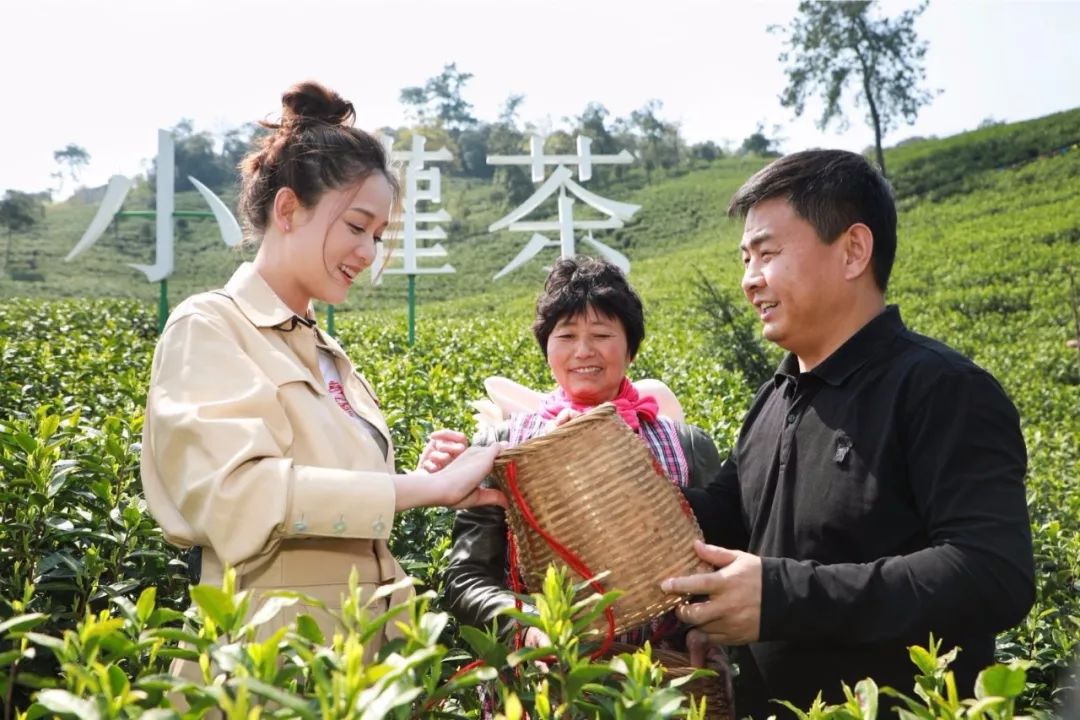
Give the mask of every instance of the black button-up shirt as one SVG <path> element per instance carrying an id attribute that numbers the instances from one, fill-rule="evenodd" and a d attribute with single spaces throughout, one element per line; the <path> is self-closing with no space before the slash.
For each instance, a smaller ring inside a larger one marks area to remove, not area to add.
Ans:
<path id="1" fill-rule="evenodd" d="M 963 648 L 954 666 L 962 691 L 971 692 L 977 671 L 993 662 L 994 634 L 1021 621 L 1034 599 L 1032 546 L 1024 485 L 1026 454 L 1016 409 L 993 377 L 947 346 L 909 331 L 891 305 L 812 371 L 800 372 L 796 357 L 789 355 L 756 395 L 730 458 L 708 488 L 685 491 L 709 542 L 751 552 L 764 558 L 760 639 L 741 654 L 741 674 L 736 695 L 737 712 L 761 717 L 787 712 L 767 700 L 785 698 L 806 709 L 820 689 L 827 701 L 842 702 L 841 681 L 851 686 L 866 676 L 910 694 L 914 672 L 906 646 L 927 643 L 929 632 Z"/>

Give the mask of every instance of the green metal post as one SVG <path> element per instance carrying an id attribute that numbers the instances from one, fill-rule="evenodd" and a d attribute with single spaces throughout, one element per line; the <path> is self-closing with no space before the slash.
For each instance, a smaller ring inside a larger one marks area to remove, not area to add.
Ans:
<path id="1" fill-rule="evenodd" d="M 334 305 L 331 304 L 327 306 L 327 333 L 332 337 L 336 337 L 335 328 L 335 310 Z"/>
<path id="2" fill-rule="evenodd" d="M 167 279 L 162 279 L 159 284 L 160 288 L 158 310 L 158 329 L 160 335 L 163 332 L 169 312 L 168 292 L 167 285 Z"/>
<path id="3" fill-rule="evenodd" d="M 415 282 L 416 278 L 415 274 L 408 274 L 408 346 L 413 346 L 415 342 Z"/>

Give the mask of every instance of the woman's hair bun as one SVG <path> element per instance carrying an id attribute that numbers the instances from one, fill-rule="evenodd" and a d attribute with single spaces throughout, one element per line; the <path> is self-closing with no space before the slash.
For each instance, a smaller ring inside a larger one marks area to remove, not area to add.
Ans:
<path id="1" fill-rule="evenodd" d="M 308 81 L 291 86 L 282 96 L 282 118 L 281 125 L 285 127 L 302 127 L 318 123 L 333 125 L 351 125 L 355 117 L 354 104 L 345 100 L 335 92 L 316 82 Z"/>
<path id="2" fill-rule="evenodd" d="M 355 113 L 353 104 L 319 83 L 307 81 L 292 86 L 282 94 L 282 113 L 279 122 L 260 121 L 261 126 L 272 131 L 256 139 L 251 150 L 240 163 L 241 185 L 238 207 L 251 237 L 264 235 L 270 222 L 274 200 L 278 191 L 287 187 L 295 193 L 304 208 L 313 208 L 327 191 L 354 187 L 376 172 L 384 176 L 397 196 L 401 188 L 388 163 L 387 151 L 379 140 L 354 125 Z"/>

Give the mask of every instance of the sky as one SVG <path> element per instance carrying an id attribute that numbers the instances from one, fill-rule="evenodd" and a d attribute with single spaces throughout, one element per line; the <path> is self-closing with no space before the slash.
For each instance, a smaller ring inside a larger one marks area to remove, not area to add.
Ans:
<path id="1" fill-rule="evenodd" d="M 100 186 L 112 175 L 142 173 L 156 150 L 156 131 L 190 117 L 197 129 L 220 133 L 247 122 L 277 116 L 281 92 L 297 80 L 316 79 L 355 103 L 359 125 L 371 129 L 405 123 L 398 97 L 402 87 L 422 84 L 449 62 L 474 75 L 463 93 L 480 119 L 493 120 L 510 93 L 525 94 L 520 117 L 541 126 L 559 127 L 562 117 L 580 114 L 588 102 L 601 102 L 616 116 L 624 116 L 654 98 L 663 102 L 662 118 L 679 122 L 687 140 L 738 144 L 761 123 L 770 135 L 776 125 L 784 152 L 819 146 L 862 150 L 874 141 L 863 112 L 848 102 L 849 127 L 820 131 L 815 125 L 820 106 L 811 104 L 799 119 L 777 100 L 786 80 L 781 62 L 782 37 L 767 28 L 791 22 L 798 0 L 650 0 L 292 0 L 2 0 L 0 16 L 0 189 L 37 191 L 55 186 L 53 151 L 75 142 L 91 154 L 80 184 Z M 1015 121 L 1080 106 L 1080 0 L 932 0 L 916 27 L 927 43 L 927 87 L 943 90 L 911 126 L 902 126 L 886 137 L 886 145 L 913 136 L 943 136 L 973 128 L 986 118 Z M 892 15 L 915 5 L 909 0 L 880 0 L 878 11 Z"/>

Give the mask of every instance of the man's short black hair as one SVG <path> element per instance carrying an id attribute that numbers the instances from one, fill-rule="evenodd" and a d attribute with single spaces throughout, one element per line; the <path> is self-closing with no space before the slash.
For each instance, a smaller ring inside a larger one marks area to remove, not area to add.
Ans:
<path id="1" fill-rule="evenodd" d="M 608 262 L 583 256 L 558 260 L 547 278 L 544 290 L 537 300 L 536 315 L 532 329 L 545 357 L 547 356 L 547 342 L 556 325 L 561 321 L 585 313 L 590 306 L 602 315 L 616 318 L 621 322 L 626 334 L 630 359 L 635 357 L 645 334 L 642 302 L 618 267 Z"/>
<path id="2" fill-rule="evenodd" d="M 862 223 L 869 228 L 873 236 L 872 269 L 876 283 L 883 293 L 886 289 L 896 254 L 897 213 L 890 184 L 864 156 L 852 152 L 837 150 L 810 150 L 786 155 L 757 172 L 738 190 L 729 203 L 728 214 L 732 217 L 745 217 L 753 206 L 765 200 L 782 198 L 788 201 L 798 216 L 810 223 L 824 243 L 831 243 L 853 224 Z"/>

